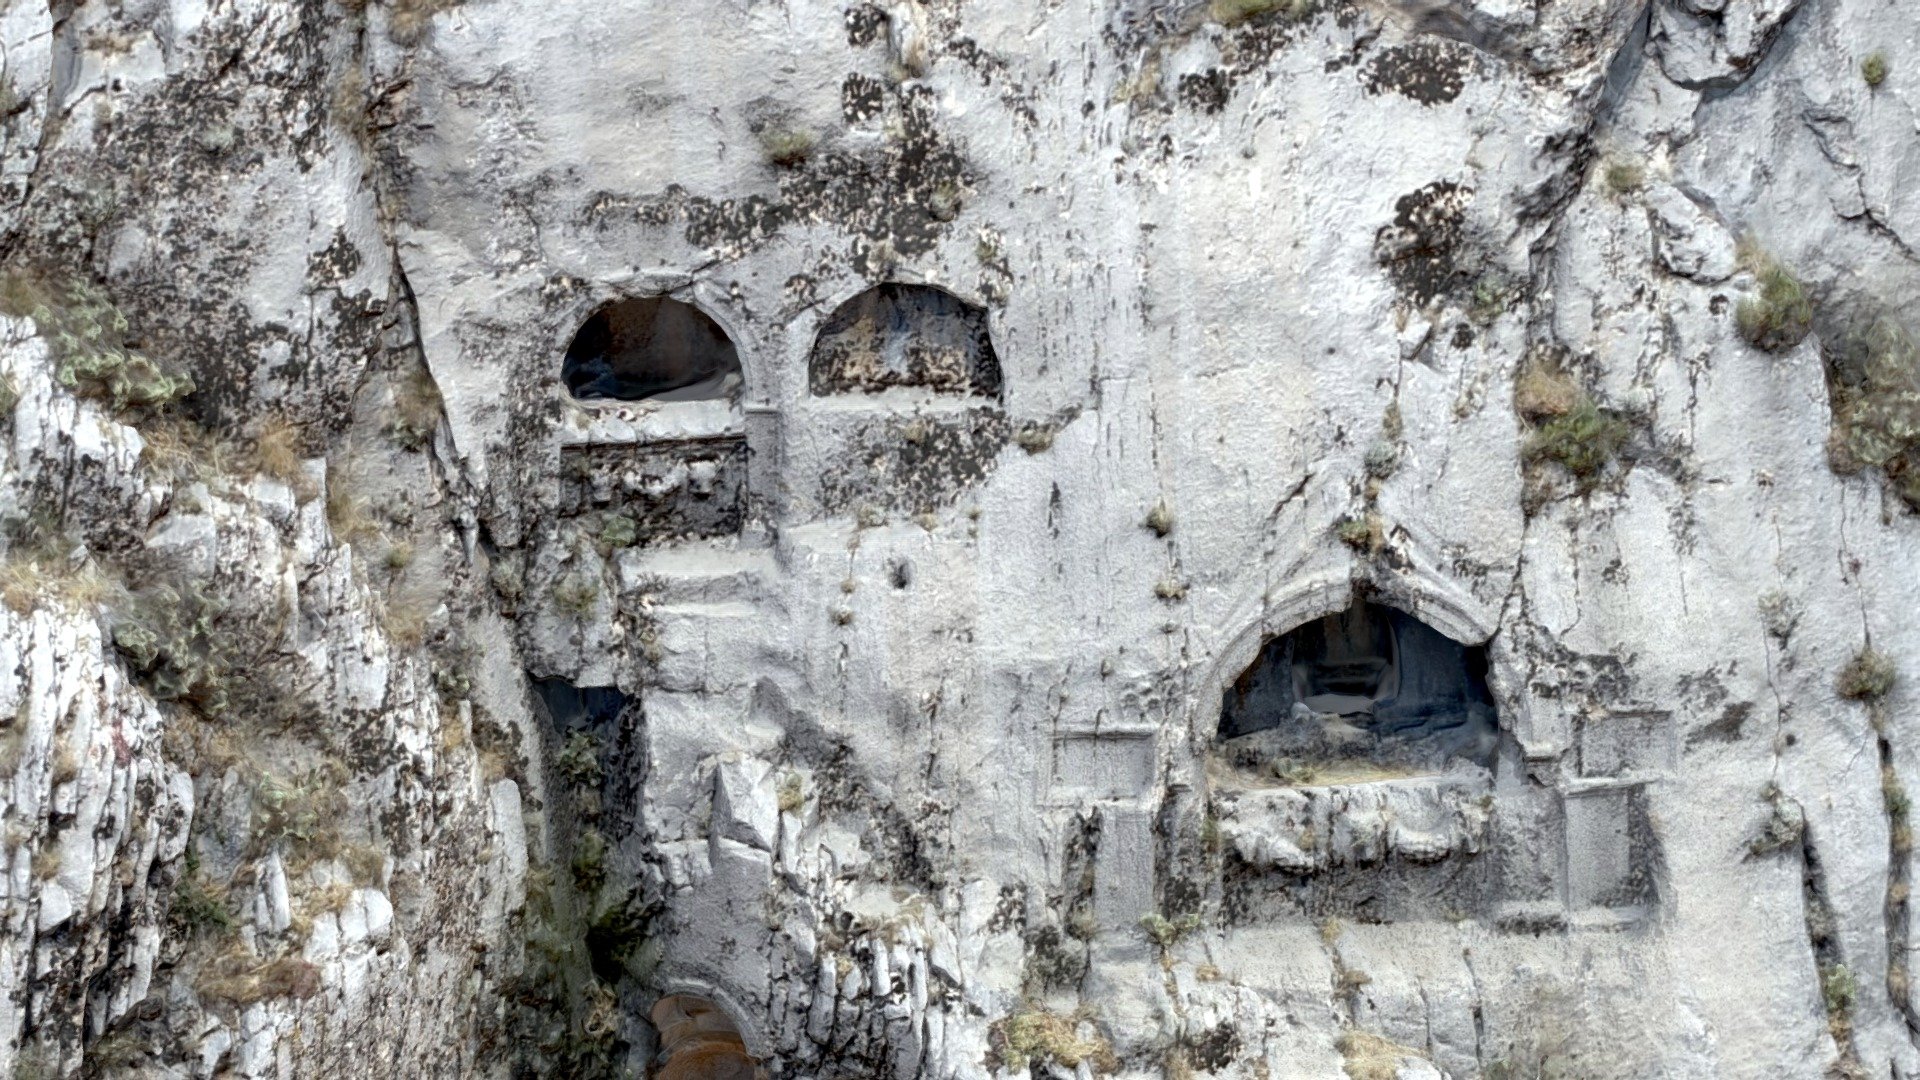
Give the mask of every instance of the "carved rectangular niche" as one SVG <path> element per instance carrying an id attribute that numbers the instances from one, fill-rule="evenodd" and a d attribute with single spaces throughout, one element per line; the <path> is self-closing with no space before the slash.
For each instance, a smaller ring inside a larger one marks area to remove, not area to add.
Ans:
<path id="1" fill-rule="evenodd" d="M 591 444 L 562 446 L 559 511 L 564 517 L 594 512 L 624 514 L 636 521 L 638 540 L 709 537 L 738 533 L 744 520 L 748 453 L 745 439 L 737 436 L 647 444 Z"/>
<path id="2" fill-rule="evenodd" d="M 1143 798 L 1151 791 L 1155 773 L 1155 746 L 1151 731 L 1068 734 L 1056 739 L 1052 783 L 1055 802 L 1075 802 L 1097 799 Z"/>
<path id="3" fill-rule="evenodd" d="M 1585 778 L 1666 776 L 1673 770 L 1677 750 L 1675 729 L 1670 711 L 1643 710 L 1610 712 L 1594 717 L 1585 717 L 1577 719 L 1578 776 Z"/>

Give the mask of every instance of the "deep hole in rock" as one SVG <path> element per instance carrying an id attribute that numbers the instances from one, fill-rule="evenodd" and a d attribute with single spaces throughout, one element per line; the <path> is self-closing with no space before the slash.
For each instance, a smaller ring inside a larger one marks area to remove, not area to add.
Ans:
<path id="1" fill-rule="evenodd" d="M 653 1008 L 650 1016 L 660 1038 L 658 1064 L 651 1074 L 654 1080 L 757 1080 L 761 1075 L 753 1058 L 747 1052 L 738 1028 L 719 1007 L 705 999 L 684 994 L 662 998 Z"/>
<path id="2" fill-rule="evenodd" d="M 1265 768 L 1309 782 L 1314 772 L 1367 771 L 1368 765 L 1387 775 L 1438 771 L 1457 759 L 1484 766 L 1491 764 L 1498 739 L 1497 711 L 1488 686 L 1486 648 L 1459 644 L 1404 612 L 1362 600 L 1345 610 L 1325 616 L 1267 641 L 1255 662 L 1224 693 L 1218 735 L 1230 763 L 1243 767 Z"/>
<path id="3" fill-rule="evenodd" d="M 731 398 L 737 394 L 743 377 L 736 347 L 714 320 L 692 305 L 668 298 L 618 300 L 599 309 L 578 329 L 563 362 L 563 378 L 576 400 L 596 399 L 678 401 Z"/>
<path id="4" fill-rule="evenodd" d="M 998 396 L 1001 385 L 1001 369 L 990 339 L 986 311 L 936 287 L 902 284 L 884 284 L 868 290 L 842 304 L 822 326 L 810 359 L 810 390 L 817 395 L 851 392 L 877 392 L 893 387 L 917 387 L 945 393 Z"/>
<path id="5" fill-rule="evenodd" d="M 577 687 L 563 678 L 535 678 L 531 681 L 556 730 L 563 734 L 573 730 L 615 730 L 621 713 L 631 699 L 616 687 Z"/>

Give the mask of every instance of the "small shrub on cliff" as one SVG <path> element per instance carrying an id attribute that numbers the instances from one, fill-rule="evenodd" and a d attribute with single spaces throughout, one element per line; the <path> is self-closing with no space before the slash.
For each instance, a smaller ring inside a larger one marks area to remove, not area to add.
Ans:
<path id="1" fill-rule="evenodd" d="M 1804 814 L 1799 806 L 1789 800 L 1774 785 L 1769 785 L 1762 797 L 1769 803 L 1770 812 L 1758 835 L 1748 843 L 1749 856 L 1761 857 L 1801 846 L 1805 831 Z"/>
<path id="2" fill-rule="evenodd" d="M 1611 160 L 1606 164 L 1603 174 L 1604 183 L 1610 194 L 1617 198 L 1622 198 L 1640 190 L 1645 182 L 1645 170 L 1639 163 L 1625 159 L 1617 158 Z"/>
<path id="3" fill-rule="evenodd" d="M 1599 408 L 1590 400 L 1582 398 L 1568 412 L 1545 423 L 1536 430 L 1526 446 L 1529 459 L 1555 461 L 1584 482 L 1596 476 L 1616 457 L 1629 438 L 1630 429 L 1626 422 L 1610 411 Z"/>
<path id="4" fill-rule="evenodd" d="M 211 717 L 226 712 L 247 680 L 265 677 L 263 658 L 280 639 L 279 620 L 274 615 L 237 611 L 227 597 L 199 582 L 183 581 L 178 589 L 167 585 L 152 586 L 135 595 L 129 609 L 117 614 L 111 637 L 133 671 L 158 699 L 192 704 Z"/>
<path id="5" fill-rule="evenodd" d="M 1825 350 L 1834 427 L 1829 442 L 1829 458 L 1836 471 L 1847 473 L 1863 467 L 1881 468 L 1890 485 L 1911 506 L 1920 510 L 1920 349 L 1901 323 L 1887 314 L 1862 319 L 1866 327 Z"/>
<path id="6" fill-rule="evenodd" d="M 1885 80 L 1890 72 L 1890 64 L 1885 51 L 1875 51 L 1861 61 L 1860 69 L 1863 80 L 1870 89 L 1877 89 Z"/>
<path id="7" fill-rule="evenodd" d="M 767 161 L 777 166 L 791 168 L 801 165 L 811 156 L 817 143 L 817 137 L 810 131 L 782 126 L 770 125 L 757 134 Z"/>
<path id="8" fill-rule="evenodd" d="M 606 880 L 608 844 L 604 836 L 596 829 L 588 828 L 578 834 L 570 868 L 575 885 L 580 889 L 590 892 L 598 888 Z"/>
<path id="9" fill-rule="evenodd" d="M 555 769 L 568 784 L 591 790 L 598 788 L 602 775 L 598 741 L 591 733 L 574 731 L 554 758 Z"/>
<path id="10" fill-rule="evenodd" d="M 1161 948 L 1169 948 L 1203 926 L 1203 919 L 1195 912 L 1169 919 L 1157 913 L 1150 913 L 1141 919 L 1140 925 L 1146 936 Z"/>
<path id="11" fill-rule="evenodd" d="M 1783 352 L 1799 344 L 1812 329 L 1814 312 L 1813 303 L 1801 282 L 1782 264 L 1749 243 L 1743 251 L 1743 259 L 1755 276 L 1760 289 L 1759 294 L 1742 300 L 1736 310 L 1736 325 L 1742 337 L 1755 347 L 1768 352 Z"/>
<path id="12" fill-rule="evenodd" d="M 176 886 L 168 916 L 171 923 L 188 935 L 197 936 L 213 932 L 229 931 L 235 927 L 235 920 L 225 898 L 205 881 L 199 871 L 199 862 L 196 849 L 189 845 L 181 878 Z"/>
<path id="13" fill-rule="evenodd" d="M 1897 673 L 1892 659 L 1885 654 L 1869 648 L 1861 650 L 1842 670 L 1837 681 L 1837 690 L 1843 697 L 1854 700 L 1871 701 L 1885 696 L 1893 687 Z"/>
<path id="14" fill-rule="evenodd" d="M 55 365 L 54 380 L 75 393 L 108 401 L 115 409 L 164 406 L 193 391 L 191 378 L 171 371 L 129 346 L 129 322 L 100 286 L 78 281 L 50 283 L 17 269 L 0 275 L 0 314 L 33 319 L 48 342 Z"/>

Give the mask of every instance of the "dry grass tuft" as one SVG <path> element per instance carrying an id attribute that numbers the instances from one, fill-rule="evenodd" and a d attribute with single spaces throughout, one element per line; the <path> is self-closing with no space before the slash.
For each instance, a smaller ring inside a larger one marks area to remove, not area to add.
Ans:
<path id="1" fill-rule="evenodd" d="M 322 983 L 320 969 L 312 963 L 294 957 L 266 960 L 248 955 L 242 945 L 237 945 L 204 967 L 195 981 L 195 988 L 202 996 L 244 1007 L 263 1001 L 278 998 L 305 999 L 320 991 Z"/>
<path id="2" fill-rule="evenodd" d="M 1223 26 L 1231 27 L 1266 15 L 1278 15 L 1291 19 L 1303 18 L 1313 12 L 1314 0 L 1211 0 L 1207 8 L 1209 17 Z"/>
<path id="3" fill-rule="evenodd" d="M 1578 405 L 1582 397 L 1580 387 L 1571 375 L 1545 362 L 1534 361 L 1529 363 L 1516 377 L 1514 395 L 1515 408 L 1522 418 L 1532 423 L 1539 423 L 1568 414 Z"/>
<path id="4" fill-rule="evenodd" d="M 1355 1029 L 1343 1032 L 1336 1044 L 1344 1057 L 1343 1066 L 1350 1080 L 1395 1080 L 1402 1060 L 1408 1058 L 1427 1060 L 1426 1055 L 1416 1050 L 1400 1045 L 1373 1033 Z"/>
<path id="5" fill-rule="evenodd" d="M 254 441 L 253 462 L 258 471 L 284 484 L 307 497 L 311 497 L 311 486 L 307 481 L 304 471 L 307 448 L 299 426 L 288 421 L 276 419 L 263 423 Z"/>
<path id="6" fill-rule="evenodd" d="M 1064 1016 L 1030 1005 L 1025 1011 L 1015 1014 L 1004 1021 L 999 1032 L 1000 1054 L 1003 1064 L 1012 1071 L 1024 1070 L 1032 1062 L 1051 1062 L 1071 1070 L 1085 1062 L 1104 1073 L 1117 1070 L 1118 1062 L 1110 1043 L 1097 1033 L 1083 1039 L 1078 1032 L 1085 1018 L 1081 1016 Z"/>
<path id="7" fill-rule="evenodd" d="M 1760 288 L 1758 296 L 1742 299 L 1736 310 L 1736 325 L 1743 338 L 1755 347 L 1768 352 L 1783 352 L 1799 344 L 1813 328 L 1814 306 L 1802 283 L 1784 266 L 1750 240 L 1742 244 L 1741 260 L 1755 276 Z"/>

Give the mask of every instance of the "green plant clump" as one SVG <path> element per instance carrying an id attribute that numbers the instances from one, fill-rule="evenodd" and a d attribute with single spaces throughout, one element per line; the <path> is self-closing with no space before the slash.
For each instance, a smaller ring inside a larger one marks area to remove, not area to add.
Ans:
<path id="1" fill-rule="evenodd" d="M 555 769 L 570 784 L 591 790 L 597 788 L 602 777 L 602 766 L 600 761 L 598 740 L 591 733 L 578 731 L 571 734 L 555 758 Z"/>
<path id="2" fill-rule="evenodd" d="M 1140 924 L 1147 937 L 1162 948 L 1168 948 L 1202 927 L 1203 921 L 1199 914 L 1191 913 L 1169 919 L 1157 913 L 1150 913 L 1142 918 Z"/>
<path id="3" fill-rule="evenodd" d="M 1828 355 L 1834 427 L 1830 448 L 1836 469 L 1847 472 L 1865 465 L 1882 469 L 1894 490 L 1912 507 L 1920 510 L 1920 350 L 1905 329 L 1891 317 L 1881 316 L 1868 321 L 1867 327 Z"/>
<path id="4" fill-rule="evenodd" d="M 1767 256 L 1750 254 L 1749 258 L 1760 286 L 1759 296 L 1742 299 L 1736 310 L 1736 325 L 1742 337 L 1755 347 L 1767 352 L 1782 352 L 1799 344 L 1812 329 L 1814 309 L 1812 300 L 1802 283 L 1785 267 Z"/>
<path id="5" fill-rule="evenodd" d="M 1613 159 L 1606 165 L 1603 176 L 1608 191 L 1616 197 L 1623 197 L 1638 191 L 1643 186 L 1645 178 L 1644 168 L 1637 162 L 1624 159 Z"/>
<path id="6" fill-rule="evenodd" d="M 260 666 L 253 662 L 279 640 L 278 632 L 233 612 L 227 599 L 190 580 L 177 589 L 162 585 L 144 590 L 112 626 L 112 641 L 158 699 L 193 704 L 208 716 L 220 715 L 235 703 L 236 692 Z"/>
<path id="7" fill-rule="evenodd" d="M 787 168 L 797 167 L 810 157 L 817 143 L 817 138 L 812 132 L 801 129 L 782 127 L 768 127 L 760 132 L 759 137 L 765 156 L 770 163 Z"/>
<path id="8" fill-rule="evenodd" d="M 236 927 L 234 916 L 225 899 L 205 881 L 200 873 L 197 850 L 190 845 L 187 851 L 182 875 L 175 889 L 169 915 L 171 921 L 191 935 L 230 931 Z"/>
<path id="9" fill-rule="evenodd" d="M 1888 58 L 1884 51 L 1875 51 L 1861 61 L 1860 69 L 1863 80 L 1870 89 L 1876 89 L 1883 84 L 1891 70 Z"/>
<path id="10" fill-rule="evenodd" d="M 1837 689 L 1842 696 L 1852 700 L 1871 701 L 1885 696 L 1893 687 L 1897 673 L 1892 659 L 1883 653 L 1867 648 L 1858 653 L 1839 674 Z"/>
<path id="11" fill-rule="evenodd" d="M 1590 400 L 1583 399 L 1564 415 L 1553 418 L 1536 430 L 1526 448 L 1529 458 L 1556 462 L 1584 481 L 1596 476 L 1617 456 L 1628 440 L 1631 430 L 1628 424 L 1613 412 L 1599 408 Z"/>
<path id="12" fill-rule="evenodd" d="M 610 514 L 603 519 L 600 537 L 601 542 L 610 549 L 624 549 L 634 545 L 638 538 L 638 523 L 630 516 L 619 514 Z"/>

